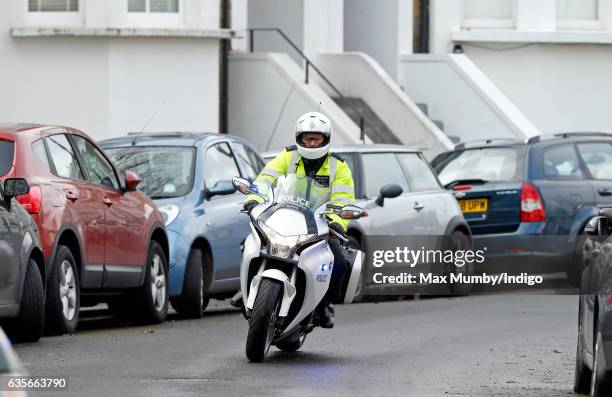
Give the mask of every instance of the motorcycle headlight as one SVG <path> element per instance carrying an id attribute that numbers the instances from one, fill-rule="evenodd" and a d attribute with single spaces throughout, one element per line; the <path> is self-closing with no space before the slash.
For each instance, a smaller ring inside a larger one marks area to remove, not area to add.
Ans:
<path id="1" fill-rule="evenodd" d="M 259 222 L 258 224 L 270 243 L 270 248 L 269 253 L 274 256 L 282 258 L 288 258 L 297 246 L 316 237 L 316 234 L 309 234 L 289 236 L 284 236 L 278 233 L 263 222 Z"/>
<path id="2" fill-rule="evenodd" d="M 178 206 L 177 206 L 173 204 L 168 204 L 158 207 L 158 209 L 161 213 L 164 219 L 165 223 L 166 227 L 167 226 L 174 221 L 179 214 L 180 211 Z"/>

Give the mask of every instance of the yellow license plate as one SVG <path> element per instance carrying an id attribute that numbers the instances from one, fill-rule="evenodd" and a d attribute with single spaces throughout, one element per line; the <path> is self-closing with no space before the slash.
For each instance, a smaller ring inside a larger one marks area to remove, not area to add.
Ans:
<path id="1" fill-rule="evenodd" d="M 459 204 L 462 212 L 464 213 L 481 212 L 486 212 L 488 209 L 488 199 L 484 198 L 480 199 L 471 199 L 459 200 Z"/>

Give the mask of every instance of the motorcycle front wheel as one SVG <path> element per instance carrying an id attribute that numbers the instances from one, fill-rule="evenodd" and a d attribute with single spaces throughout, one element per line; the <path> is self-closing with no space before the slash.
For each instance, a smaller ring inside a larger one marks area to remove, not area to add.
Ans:
<path id="1" fill-rule="evenodd" d="M 262 362 L 272 343 L 275 331 L 276 322 L 281 300 L 280 296 L 282 285 L 277 281 L 266 278 L 264 278 L 260 284 L 254 304 L 250 321 L 246 344 L 246 355 L 250 362 Z"/>

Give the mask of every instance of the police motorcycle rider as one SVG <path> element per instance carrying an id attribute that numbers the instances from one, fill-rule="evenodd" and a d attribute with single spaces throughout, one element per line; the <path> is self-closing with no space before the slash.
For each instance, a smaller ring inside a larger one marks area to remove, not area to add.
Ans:
<path id="1" fill-rule="evenodd" d="M 297 122 L 295 128 L 296 145 L 287 147 L 284 151 L 266 165 L 254 182 L 272 184 L 279 176 L 294 173 L 300 176 L 307 176 L 330 189 L 330 200 L 329 204 L 341 208 L 355 200 L 354 185 L 351 171 L 347 164 L 337 155 L 329 151 L 332 132 L 332 124 L 328 117 L 318 112 L 310 112 L 301 116 Z M 335 237 L 328 241 L 334 257 L 334 263 L 329 288 L 318 309 L 320 320 L 320 326 L 324 328 L 332 328 L 334 324 L 334 309 L 332 303 L 343 301 L 342 292 L 343 280 L 348 268 L 348 264 L 343 254 L 340 242 Z M 330 229 L 342 234 L 346 233 L 350 220 L 345 220 L 334 214 L 326 216 Z M 263 198 L 256 195 L 248 195 L 243 208 L 248 213 L 259 204 L 263 202 Z M 239 291 L 232 299 L 231 305 L 238 307 L 243 305 L 241 293 Z"/>

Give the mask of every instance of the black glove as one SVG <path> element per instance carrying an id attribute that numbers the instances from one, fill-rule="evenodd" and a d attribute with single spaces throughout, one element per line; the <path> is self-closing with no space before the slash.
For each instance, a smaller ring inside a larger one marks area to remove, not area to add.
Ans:
<path id="1" fill-rule="evenodd" d="M 259 204 L 257 201 L 253 200 L 248 200 L 250 201 L 245 202 L 243 206 L 243 211 L 247 213 L 248 214 L 250 214 L 253 209 L 254 208 Z"/>
<path id="2" fill-rule="evenodd" d="M 329 228 L 333 230 L 343 236 L 346 234 L 346 233 L 344 229 L 339 223 L 335 222 L 331 222 L 330 224 L 329 222 Z"/>

